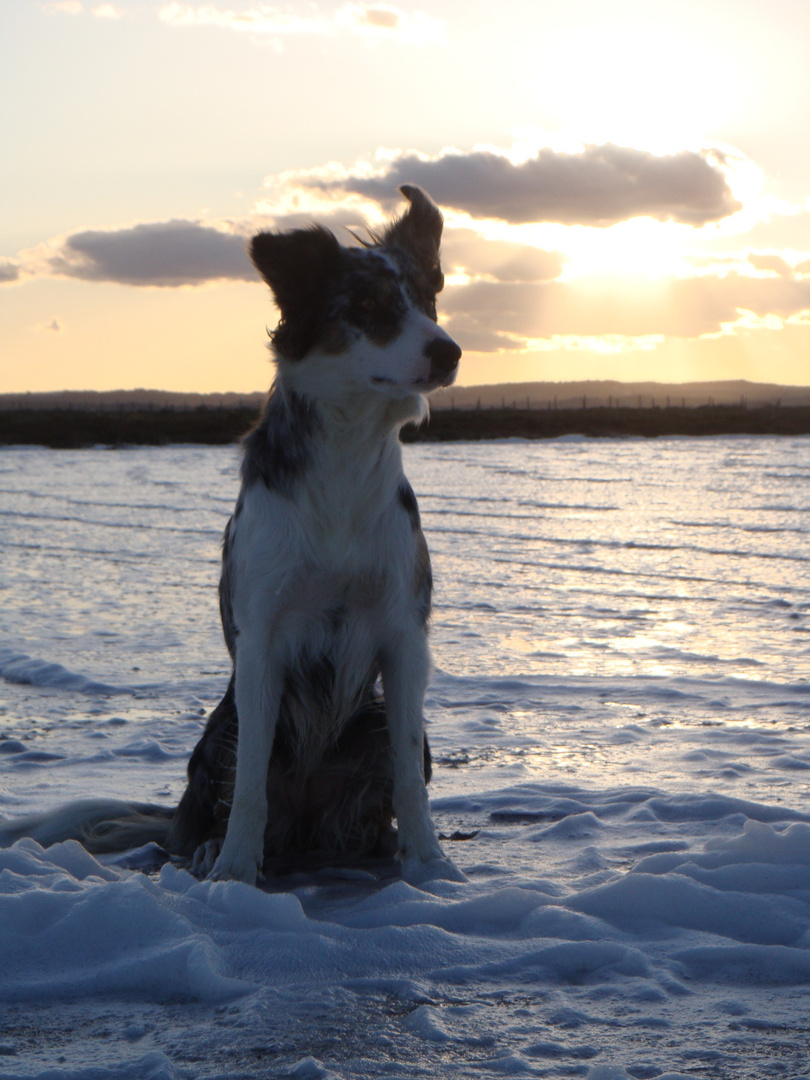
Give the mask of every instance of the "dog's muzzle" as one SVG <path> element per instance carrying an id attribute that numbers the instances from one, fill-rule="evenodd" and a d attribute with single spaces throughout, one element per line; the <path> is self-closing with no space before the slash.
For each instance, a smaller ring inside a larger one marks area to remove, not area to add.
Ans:
<path id="1" fill-rule="evenodd" d="M 435 338 L 425 346 L 424 352 L 430 361 L 430 369 L 429 382 L 442 386 L 449 385 L 454 378 L 462 352 L 460 348 L 453 340 L 449 338 Z"/>

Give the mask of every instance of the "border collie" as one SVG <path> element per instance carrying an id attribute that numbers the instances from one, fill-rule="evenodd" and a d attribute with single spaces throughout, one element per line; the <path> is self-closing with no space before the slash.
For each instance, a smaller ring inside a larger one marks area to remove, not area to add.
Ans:
<path id="1" fill-rule="evenodd" d="M 270 338 L 277 372 L 262 418 L 244 440 L 240 493 L 224 536 L 220 604 L 224 635 L 234 665 L 230 684 L 191 757 L 186 791 L 175 814 L 143 807 L 116 821 L 84 820 L 82 837 L 91 849 L 116 849 L 157 838 L 154 819 L 163 818 L 159 839 L 170 853 L 190 858 L 195 873 L 254 883 L 264 867 L 289 856 L 364 856 L 384 853 L 393 838 L 392 817 L 397 817 L 397 848 L 404 878 L 463 877 L 441 851 L 429 812 L 426 782 L 430 777 L 430 757 L 423 729 L 423 703 L 429 672 L 427 633 L 432 583 L 429 557 L 415 496 L 403 472 L 399 432 L 404 423 L 424 420 L 428 392 L 453 382 L 462 350 L 437 323 L 436 296 L 444 284 L 438 255 L 444 219 L 433 201 L 417 186 L 402 186 L 409 209 L 365 245 L 344 248 L 325 227 L 260 233 L 251 240 L 250 257 L 275 298 L 281 317 Z M 22 822 L 15 835 L 38 835 Z M 16 837 L 5 827 L 6 843 Z"/>

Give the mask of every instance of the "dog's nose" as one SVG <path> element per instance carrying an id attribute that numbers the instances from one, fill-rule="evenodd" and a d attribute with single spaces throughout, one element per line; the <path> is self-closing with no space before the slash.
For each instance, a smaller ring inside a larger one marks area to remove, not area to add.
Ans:
<path id="1" fill-rule="evenodd" d="M 425 354 L 430 360 L 430 381 L 443 381 L 453 374 L 458 365 L 462 352 L 459 346 L 450 338 L 435 338 L 425 346 Z"/>

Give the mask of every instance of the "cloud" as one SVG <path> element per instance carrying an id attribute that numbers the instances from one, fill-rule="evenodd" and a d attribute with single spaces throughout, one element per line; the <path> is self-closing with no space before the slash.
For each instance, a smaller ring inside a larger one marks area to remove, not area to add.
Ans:
<path id="1" fill-rule="evenodd" d="M 20 278 L 20 269 L 19 264 L 14 261 L 0 257 L 0 283 L 4 284 L 16 281 Z"/>
<path id="2" fill-rule="evenodd" d="M 54 0 L 54 2 L 47 3 L 43 5 L 43 10 L 47 13 L 56 13 L 72 15 L 77 15 L 82 14 L 84 9 L 81 0 Z"/>
<path id="3" fill-rule="evenodd" d="M 504 347 L 523 348 L 533 339 L 572 336 L 595 338 L 606 336 L 650 339 L 661 335 L 686 338 L 742 332 L 758 328 L 777 329 L 810 310 L 810 280 L 769 277 L 752 277 L 733 273 L 656 281 L 598 280 L 552 281 L 535 284 L 483 281 L 447 288 L 442 301 L 443 323 L 464 348 L 485 351 Z"/>
<path id="4" fill-rule="evenodd" d="M 47 13 L 68 14 L 73 16 L 84 14 L 85 8 L 81 0 L 53 0 L 53 2 L 44 4 L 42 9 Z M 127 17 L 128 13 L 124 9 L 117 8 L 114 4 L 104 2 L 91 9 L 90 13 L 95 17 L 110 20 L 117 20 Z"/>
<path id="5" fill-rule="evenodd" d="M 772 272 L 782 277 L 788 277 L 792 275 L 792 269 L 789 263 L 781 256 L 777 254 L 770 254 L 752 253 L 748 256 L 748 260 L 754 268 L 761 271 Z"/>
<path id="6" fill-rule="evenodd" d="M 212 2 L 198 6 L 174 1 L 160 9 L 159 18 L 166 23 L 178 27 L 212 27 L 274 37 L 293 35 L 331 36 L 343 33 L 374 39 L 399 39 L 415 45 L 442 40 L 444 36 L 444 24 L 434 17 L 419 12 L 408 13 L 384 3 L 375 4 L 349 3 L 328 14 L 313 7 L 305 14 L 298 14 L 284 8 L 261 4 L 241 11 L 220 8 Z"/>
<path id="7" fill-rule="evenodd" d="M 19 253 L 15 259 L 0 258 L 0 285 L 42 277 L 67 277 L 92 282 L 113 282 L 126 285 L 166 287 L 195 286 L 225 280 L 257 282 L 259 278 L 247 254 L 248 237 L 265 228 L 287 230 L 312 225 L 312 216 L 297 212 L 289 215 L 257 215 L 239 222 L 212 223 L 184 220 L 145 223 L 109 230 L 88 230 L 57 238 Z M 355 209 L 337 208 L 333 214 L 319 217 L 319 221 L 335 231 L 344 243 L 356 243 L 350 229 L 364 227 Z"/>
<path id="8" fill-rule="evenodd" d="M 342 176 L 303 175 L 299 182 L 305 188 L 358 194 L 388 205 L 401 183 L 416 183 L 424 187 L 441 206 L 469 213 L 474 218 L 497 219 L 513 224 L 548 222 L 606 227 L 634 217 L 645 216 L 699 226 L 728 216 L 741 208 L 730 189 L 722 168 L 722 154 L 686 151 L 660 156 L 641 150 L 608 144 L 588 147 L 574 154 L 543 148 L 532 158 L 516 163 L 500 151 L 480 150 L 469 152 L 448 151 L 434 158 L 411 152 L 397 154 L 371 176 L 361 167 Z"/>
<path id="9" fill-rule="evenodd" d="M 561 254 L 509 241 L 485 240 L 471 229 L 450 229 L 445 232 L 442 248 L 442 264 L 446 274 L 461 272 L 473 278 L 484 275 L 506 282 L 537 282 L 557 278 L 563 269 L 564 258 Z"/>
<path id="10" fill-rule="evenodd" d="M 378 6 L 379 7 L 360 8 L 358 22 L 381 28 L 389 29 L 398 29 L 402 22 L 402 14 L 394 9 Z"/>
<path id="11" fill-rule="evenodd" d="M 257 277 L 247 254 L 245 237 L 189 221 L 173 220 L 168 222 L 143 224 L 111 231 L 85 231 L 68 236 L 55 251 L 45 251 L 42 269 L 47 273 L 90 281 L 105 281 L 137 286 L 163 286 L 199 285 L 207 281 L 227 279 L 254 281 Z"/>
<path id="12" fill-rule="evenodd" d="M 117 8 L 111 3 L 102 3 L 91 10 L 92 15 L 99 18 L 114 20 L 125 18 L 127 14 L 125 11 Z"/>

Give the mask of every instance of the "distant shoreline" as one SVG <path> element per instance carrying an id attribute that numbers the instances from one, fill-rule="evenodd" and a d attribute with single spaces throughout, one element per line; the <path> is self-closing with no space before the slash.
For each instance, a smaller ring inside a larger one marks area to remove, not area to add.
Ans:
<path id="1" fill-rule="evenodd" d="M 758 383 L 738 379 L 681 383 L 643 382 L 624 382 L 608 380 L 509 383 L 505 384 L 457 385 L 439 389 L 430 396 L 433 413 L 447 409 L 498 409 L 514 411 L 546 409 L 575 410 L 600 407 L 636 409 L 662 407 L 739 406 L 744 409 L 768 406 L 810 406 L 810 385 L 804 386 Z M 240 392 L 184 392 L 141 388 L 97 391 L 75 390 L 0 393 L 0 415 L 8 409 L 66 409 L 119 411 L 134 410 L 214 408 L 260 410 L 268 391 Z"/>
<path id="2" fill-rule="evenodd" d="M 547 439 L 571 435 L 606 438 L 681 436 L 756 435 L 787 436 L 810 435 L 810 406 L 779 405 L 710 405 L 694 407 L 625 407 L 440 409 L 434 410 L 428 423 L 417 429 L 409 425 L 402 432 L 403 442 L 479 441 L 504 438 Z M 255 407 L 201 406 L 189 409 L 155 408 L 104 409 L 58 408 L 0 410 L 0 445 L 38 445 L 66 450 L 103 444 L 107 446 L 191 444 L 224 445 L 237 442 L 251 427 L 259 414 Z"/>

